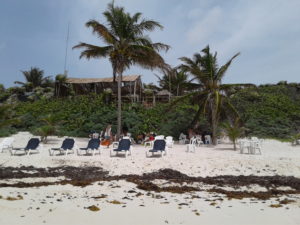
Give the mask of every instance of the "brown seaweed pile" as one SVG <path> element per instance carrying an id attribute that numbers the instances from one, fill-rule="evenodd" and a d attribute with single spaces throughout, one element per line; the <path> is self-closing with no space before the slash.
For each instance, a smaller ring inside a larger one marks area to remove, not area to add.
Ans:
<path id="1" fill-rule="evenodd" d="M 36 187 L 52 185 L 64 185 L 69 184 L 83 187 L 99 181 L 107 181 L 124 180 L 136 184 L 138 188 L 145 191 L 180 193 L 203 191 L 222 194 L 227 196 L 229 199 L 233 198 L 237 199 L 250 198 L 254 198 L 264 200 L 277 196 L 296 194 L 300 194 L 300 179 L 290 176 L 230 176 L 232 175 L 209 177 L 192 177 L 175 170 L 169 169 L 161 169 L 156 172 L 148 173 L 141 175 L 130 175 L 110 176 L 108 171 L 104 171 L 101 167 L 74 167 L 68 166 L 44 168 L 26 167 L 23 166 L 18 168 L 8 167 L 4 167 L 0 168 L 0 179 L 31 178 L 43 178 L 65 176 L 64 180 L 52 182 L 39 182 L 27 183 L 23 182 L 9 183 L 0 183 L 0 187 L 14 187 L 19 188 Z M 230 187 L 236 189 L 251 185 L 258 185 L 267 189 L 267 191 L 254 192 L 240 191 L 229 191 L 221 188 Z M 152 182 L 158 179 L 163 180 L 168 182 L 173 185 L 160 187 Z M 189 185 L 195 183 L 201 184 L 200 187 L 203 185 L 213 185 L 215 188 L 203 189 Z M 287 187 L 290 189 L 277 189 L 280 187 Z"/>

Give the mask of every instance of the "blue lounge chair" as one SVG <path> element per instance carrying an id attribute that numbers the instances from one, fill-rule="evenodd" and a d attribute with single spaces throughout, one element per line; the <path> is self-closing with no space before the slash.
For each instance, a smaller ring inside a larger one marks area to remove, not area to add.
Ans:
<path id="1" fill-rule="evenodd" d="M 26 146 L 27 147 L 21 148 L 12 148 L 11 151 L 11 155 L 15 155 L 16 153 L 16 152 L 20 151 L 24 151 L 25 154 L 28 155 L 32 152 L 30 151 L 37 151 L 35 152 L 39 153 L 39 151 L 42 146 L 40 144 L 40 140 L 37 138 L 31 138 L 28 142 Z"/>
<path id="2" fill-rule="evenodd" d="M 114 149 L 112 150 L 114 151 L 110 151 L 110 156 L 114 155 L 111 153 L 115 152 L 115 155 L 118 155 L 120 153 L 125 153 L 125 156 L 126 158 L 129 153 L 131 156 L 132 152 L 131 153 L 132 149 L 132 148 L 130 139 L 123 139 L 119 141 L 119 143 L 118 148 Z"/>
<path id="3" fill-rule="evenodd" d="M 63 142 L 60 148 L 53 148 L 49 149 L 49 153 L 51 157 L 52 156 L 54 155 L 54 152 L 59 152 L 60 155 L 64 155 L 63 154 L 67 155 L 69 153 L 74 153 L 74 150 L 75 140 L 71 138 L 66 138 Z"/>
<path id="4" fill-rule="evenodd" d="M 167 150 L 168 148 L 166 144 L 166 141 L 162 139 L 163 140 L 158 139 L 160 140 L 155 140 L 153 145 L 153 149 L 149 150 L 150 154 L 151 152 L 153 157 L 155 152 L 156 153 L 158 152 L 162 155 L 160 156 L 167 155 Z M 146 157 L 148 157 L 148 152 L 146 152 Z"/>
<path id="5" fill-rule="evenodd" d="M 99 155 L 101 155 L 101 151 L 100 140 L 98 139 L 90 139 L 86 148 L 81 148 L 77 149 L 77 155 L 82 155 L 81 152 L 81 151 L 85 151 L 87 155 L 88 154 L 92 154 L 94 156 L 97 151 L 99 152 Z"/>

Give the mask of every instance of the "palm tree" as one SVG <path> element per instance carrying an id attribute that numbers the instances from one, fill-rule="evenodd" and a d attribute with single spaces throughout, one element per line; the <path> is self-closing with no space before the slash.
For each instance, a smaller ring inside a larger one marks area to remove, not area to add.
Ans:
<path id="1" fill-rule="evenodd" d="M 198 53 L 194 54 L 193 58 L 183 57 L 179 59 L 184 63 L 179 66 L 180 69 L 187 72 L 193 76 L 195 81 L 197 81 L 197 90 L 190 93 L 185 96 L 186 99 L 192 97 L 193 101 L 198 104 L 199 108 L 194 118 L 193 123 L 196 123 L 201 113 L 209 115 L 209 120 L 211 125 L 213 144 L 216 145 L 218 124 L 220 119 L 221 113 L 225 112 L 225 110 L 231 110 L 231 112 L 237 113 L 226 94 L 227 91 L 232 87 L 239 85 L 240 84 L 222 84 L 222 79 L 224 78 L 225 74 L 232 62 L 240 53 L 235 54 L 227 63 L 220 67 L 217 63 L 217 53 L 211 54 L 209 46 L 208 46 L 201 51 L 204 54 Z"/>
<path id="2" fill-rule="evenodd" d="M 169 92 L 176 96 L 182 96 L 186 90 L 187 91 L 190 87 L 191 89 L 191 85 L 192 85 L 190 80 L 188 80 L 188 74 L 184 71 L 182 71 L 177 68 L 172 68 L 174 69 L 170 70 L 164 72 L 162 77 L 156 76 L 159 80 L 159 86 L 163 89 L 169 90 Z"/>
<path id="3" fill-rule="evenodd" d="M 121 131 L 121 85 L 123 72 L 128 69 L 133 65 L 138 65 L 144 68 L 149 69 L 161 68 L 162 69 L 166 67 L 164 60 L 158 53 L 161 50 L 168 50 L 170 46 L 160 43 L 153 43 L 150 38 L 144 35 L 144 32 L 148 31 L 152 31 L 158 28 L 163 28 L 158 22 L 150 20 L 141 19 L 142 13 L 136 13 L 132 15 L 125 12 L 123 7 L 115 7 L 113 2 L 108 5 L 108 9 L 103 14 L 107 23 L 106 25 L 95 20 L 91 20 L 86 23 L 87 27 L 92 28 L 94 34 L 98 35 L 106 45 L 104 46 L 98 46 L 85 43 L 80 43 L 72 48 L 80 48 L 84 49 L 81 53 L 80 58 L 84 57 L 88 59 L 93 58 L 108 58 L 110 61 L 112 66 L 114 81 L 117 74 L 118 90 L 118 121 L 117 136 L 119 136 Z"/>
<path id="4" fill-rule="evenodd" d="M 222 126 L 225 132 L 229 138 L 233 143 L 234 147 L 234 150 L 236 150 L 236 140 L 244 134 L 245 128 L 240 125 L 240 121 L 239 118 L 236 118 L 233 123 L 229 122 L 224 122 Z"/>
<path id="5" fill-rule="evenodd" d="M 51 82 L 50 77 L 44 77 L 44 71 L 36 67 L 30 67 L 32 68 L 28 71 L 21 71 L 23 74 L 25 78 L 26 82 L 15 81 L 15 84 L 20 84 L 22 85 L 29 90 L 31 90 L 37 87 L 46 86 L 44 85 L 49 86 Z"/>

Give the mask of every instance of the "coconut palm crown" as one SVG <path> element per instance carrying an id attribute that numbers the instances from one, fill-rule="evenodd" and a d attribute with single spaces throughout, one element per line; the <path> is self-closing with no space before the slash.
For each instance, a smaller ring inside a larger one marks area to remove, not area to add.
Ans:
<path id="1" fill-rule="evenodd" d="M 50 76 L 44 77 L 44 71 L 36 67 L 31 67 L 30 70 L 26 71 L 21 71 L 23 74 L 25 78 L 26 82 L 15 81 L 16 84 L 20 84 L 27 88 L 28 89 L 33 89 L 37 87 L 41 87 L 44 86 L 44 87 L 53 85 L 52 84 L 52 80 L 51 82 Z"/>
<path id="2" fill-rule="evenodd" d="M 141 13 L 136 13 L 133 15 L 126 13 L 123 7 L 116 7 L 113 2 L 108 5 L 108 9 L 103 14 L 106 21 L 106 25 L 95 20 L 91 20 L 86 23 L 87 28 L 92 28 L 93 33 L 97 35 L 102 40 L 105 45 L 101 46 L 94 45 L 81 42 L 72 48 L 79 48 L 84 50 L 81 53 L 80 58 L 84 57 L 88 59 L 95 58 L 107 58 L 110 60 L 112 67 L 114 80 L 118 74 L 117 82 L 118 80 L 118 130 L 117 134 L 119 137 L 121 130 L 121 89 L 122 75 L 125 70 L 130 68 L 133 65 L 138 65 L 144 68 L 149 69 L 161 68 L 162 69 L 166 67 L 164 60 L 158 52 L 162 50 L 168 51 L 169 46 L 162 43 L 153 43 L 150 38 L 144 35 L 145 32 L 149 32 L 154 30 L 157 28 L 164 28 L 158 22 L 150 20 L 143 19 Z"/>

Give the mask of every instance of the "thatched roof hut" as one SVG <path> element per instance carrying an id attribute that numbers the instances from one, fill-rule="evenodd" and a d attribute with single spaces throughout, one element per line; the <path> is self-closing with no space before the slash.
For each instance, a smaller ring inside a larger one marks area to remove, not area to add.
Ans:
<path id="1" fill-rule="evenodd" d="M 113 95 L 117 95 L 117 77 L 115 82 L 113 82 L 113 76 L 108 78 L 66 78 L 65 85 L 58 83 L 55 88 L 62 90 L 54 93 L 67 93 L 62 89 L 68 88 L 72 88 L 76 95 L 82 95 L 91 93 L 95 93 L 99 94 L 103 92 L 108 89 L 111 89 Z M 122 76 L 122 97 L 130 99 L 134 101 L 138 101 L 141 99 L 142 89 L 142 83 L 140 75 L 131 75 L 127 76 Z"/>

